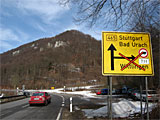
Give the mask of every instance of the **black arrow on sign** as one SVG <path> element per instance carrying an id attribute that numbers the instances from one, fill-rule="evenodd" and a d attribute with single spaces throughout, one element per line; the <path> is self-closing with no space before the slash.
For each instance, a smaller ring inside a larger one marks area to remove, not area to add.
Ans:
<path id="1" fill-rule="evenodd" d="M 114 57 L 114 51 L 116 51 L 116 49 L 112 43 L 108 49 L 108 51 L 111 51 L 111 70 L 114 70 L 114 59 L 126 59 L 123 57 Z M 134 60 L 135 58 L 132 54 L 131 57 L 126 57 L 129 59 L 130 59 Z"/>
<path id="2" fill-rule="evenodd" d="M 108 49 L 108 52 L 110 49 L 111 53 L 111 70 L 114 70 L 114 51 L 116 51 L 116 49 L 112 43 Z"/>
<path id="3" fill-rule="evenodd" d="M 134 60 L 135 58 L 132 54 L 131 57 L 126 57 L 129 59 L 130 59 Z M 123 57 L 114 57 L 114 59 L 126 59 Z"/>

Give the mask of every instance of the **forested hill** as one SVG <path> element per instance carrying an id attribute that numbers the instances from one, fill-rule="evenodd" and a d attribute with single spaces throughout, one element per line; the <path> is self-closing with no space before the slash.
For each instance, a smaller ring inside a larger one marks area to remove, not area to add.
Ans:
<path id="1" fill-rule="evenodd" d="M 67 31 L 58 35 L 54 37 L 40 39 L 30 43 L 21 46 L 17 48 L 1 54 L 1 87 L 14 87 L 19 86 L 19 88 L 22 84 L 26 84 L 26 88 L 48 88 L 52 86 L 60 87 L 64 85 L 84 84 L 88 84 L 88 82 L 92 82 L 96 79 L 100 79 L 101 75 L 101 42 L 96 40 L 92 37 L 81 32 L 74 30 L 70 30 L 72 31 Z"/>

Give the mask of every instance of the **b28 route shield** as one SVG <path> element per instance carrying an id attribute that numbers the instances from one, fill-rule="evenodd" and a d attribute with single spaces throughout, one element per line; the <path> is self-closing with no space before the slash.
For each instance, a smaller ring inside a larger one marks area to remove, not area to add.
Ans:
<path id="1" fill-rule="evenodd" d="M 151 45 L 150 34 L 148 33 L 144 33 L 126 32 L 102 32 L 102 74 L 105 76 L 111 76 L 109 75 L 115 76 L 113 75 L 122 76 L 152 76 L 154 75 L 153 66 L 152 49 Z"/>

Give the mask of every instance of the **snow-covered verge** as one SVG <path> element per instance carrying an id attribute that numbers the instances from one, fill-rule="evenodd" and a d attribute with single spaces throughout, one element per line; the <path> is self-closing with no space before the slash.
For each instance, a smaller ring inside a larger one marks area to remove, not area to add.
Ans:
<path id="1" fill-rule="evenodd" d="M 129 101 L 124 99 L 124 100 L 121 101 L 117 103 L 112 103 L 112 108 L 113 110 L 112 114 L 114 118 L 124 118 L 134 116 L 134 114 L 139 113 L 141 112 L 140 103 L 139 101 Z M 108 108 L 109 107 L 106 106 L 102 107 L 98 109 L 94 110 L 95 109 L 84 109 L 81 111 L 84 111 L 87 118 L 100 117 L 106 117 L 108 112 Z M 152 110 L 156 105 L 157 104 L 149 103 L 149 111 L 153 111 Z M 145 102 L 142 102 L 143 114 L 147 112 L 145 106 Z"/>
<path id="2" fill-rule="evenodd" d="M 67 91 L 64 91 L 64 88 L 60 88 L 51 90 L 26 90 L 24 91 L 32 92 L 41 91 L 42 92 L 57 93 L 62 93 L 63 95 L 63 93 L 67 94 L 82 95 L 82 96 L 91 98 L 92 97 L 96 97 L 96 93 L 92 93 L 91 90 L 93 88 L 98 86 L 97 85 L 93 86 L 89 86 L 75 87 L 66 88 L 72 91 L 69 92 Z M 83 91 L 75 91 L 78 89 L 83 89 Z"/>

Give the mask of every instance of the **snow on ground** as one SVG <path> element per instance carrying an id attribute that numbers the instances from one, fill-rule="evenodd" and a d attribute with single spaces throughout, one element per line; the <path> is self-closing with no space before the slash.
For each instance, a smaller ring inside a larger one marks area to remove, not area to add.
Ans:
<path id="1" fill-rule="evenodd" d="M 117 103 L 112 103 L 112 107 L 113 111 L 112 114 L 114 118 L 125 118 L 135 114 L 135 113 L 139 113 L 141 112 L 140 109 L 141 111 L 140 106 L 140 101 L 133 101 L 123 100 Z M 105 106 L 103 107 L 102 107 L 98 109 L 94 110 L 95 109 L 82 109 L 84 110 L 81 110 L 85 112 L 85 116 L 87 116 L 87 118 L 100 117 L 105 117 L 107 116 L 108 108 L 109 107 Z M 149 103 L 149 111 L 151 111 L 156 105 L 157 104 Z M 142 102 L 142 106 L 144 112 L 144 109 L 145 109 L 145 112 L 142 113 L 144 114 L 145 113 L 147 112 L 145 108 L 145 103 L 146 102 Z"/>
<path id="2" fill-rule="evenodd" d="M 85 116 L 88 118 L 101 117 L 106 117 L 107 116 L 107 112 L 108 112 L 107 106 L 105 106 L 103 107 L 95 110 L 93 109 L 84 109 L 81 111 L 85 112 Z"/>
<path id="3" fill-rule="evenodd" d="M 64 88 L 60 88 L 52 90 L 26 90 L 24 91 L 33 92 L 39 91 L 43 92 L 46 91 L 44 92 L 55 93 L 63 93 L 68 94 L 81 95 L 85 97 L 90 97 L 88 98 L 95 97 L 96 97 L 96 93 L 93 93 L 89 90 L 93 88 L 93 87 L 97 87 L 97 85 L 93 86 L 89 86 L 75 87 L 66 88 L 68 89 L 73 92 L 64 91 Z M 75 91 L 78 89 L 85 89 L 82 91 Z"/>
<path id="4" fill-rule="evenodd" d="M 117 103 L 114 103 L 112 104 L 113 108 L 113 113 L 114 117 L 127 117 L 136 113 L 140 113 L 141 112 L 140 101 L 133 101 L 123 100 Z M 146 103 L 144 102 L 142 102 L 142 108 L 143 114 L 147 112 L 145 107 Z M 149 111 L 153 110 L 151 109 L 154 108 L 156 104 L 150 103 L 148 104 L 149 110 Z"/>

